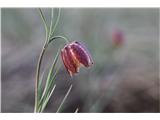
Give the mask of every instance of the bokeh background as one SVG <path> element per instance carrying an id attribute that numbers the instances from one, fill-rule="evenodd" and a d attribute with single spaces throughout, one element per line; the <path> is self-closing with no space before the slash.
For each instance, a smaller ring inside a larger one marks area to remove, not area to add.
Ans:
<path id="1" fill-rule="evenodd" d="M 153 8 L 95 8 L 63 8 L 56 33 L 58 35 L 66 35 L 71 41 L 74 40 L 82 41 L 88 48 L 94 60 L 94 65 L 88 69 L 84 68 L 80 69 L 80 73 L 71 78 L 66 71 L 63 65 L 61 67 L 56 80 L 57 87 L 53 94 L 51 99 L 48 104 L 45 112 L 55 112 L 71 84 L 73 84 L 73 88 L 64 105 L 63 112 L 74 112 L 76 108 L 79 108 L 79 112 L 159 112 L 160 101 L 159 84 L 158 58 L 159 30 L 159 9 Z M 2 51 L 1 55 L 2 59 L 2 112 L 33 112 L 34 102 L 34 87 L 36 66 L 39 54 L 44 43 L 45 35 L 44 27 L 36 8 L 21 9 L 11 8 L 2 8 L 1 11 L 2 43 Z M 58 40 L 52 44 L 47 51 L 43 62 L 42 71 L 50 66 L 59 47 L 64 45 L 63 40 Z M 112 34 L 117 30 L 121 30 L 123 37 L 122 45 L 117 47 L 113 47 L 114 45 Z M 41 9 L 43 10 L 49 23 L 50 15 L 50 9 Z M 54 22 L 57 15 L 57 8 L 54 11 Z M 61 58 L 58 64 L 62 64 Z"/>

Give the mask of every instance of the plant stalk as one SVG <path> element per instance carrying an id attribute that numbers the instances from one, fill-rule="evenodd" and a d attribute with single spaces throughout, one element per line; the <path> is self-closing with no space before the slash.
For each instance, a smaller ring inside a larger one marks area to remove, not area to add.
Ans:
<path id="1" fill-rule="evenodd" d="M 47 45 L 47 41 L 44 45 L 44 46 L 40 54 L 38 61 L 36 73 L 36 77 L 35 90 L 35 107 L 34 112 L 37 112 L 38 102 L 37 104 L 38 98 L 38 89 L 39 79 L 40 71 L 40 67 L 42 62 L 43 56 L 46 50 Z"/>

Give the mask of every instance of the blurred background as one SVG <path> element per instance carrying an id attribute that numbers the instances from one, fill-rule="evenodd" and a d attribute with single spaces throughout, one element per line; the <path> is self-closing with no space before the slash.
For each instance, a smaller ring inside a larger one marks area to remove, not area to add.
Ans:
<path id="1" fill-rule="evenodd" d="M 94 8 L 90 9 L 84 8 L 63 8 L 58 26 L 56 30 L 56 35 L 63 35 L 67 37 L 72 41 L 75 40 L 83 42 L 86 45 L 92 56 L 95 64 L 90 68 L 81 68 L 79 73 L 72 78 L 70 78 L 63 65 L 61 67 L 56 80 L 57 86 L 46 108 L 45 112 L 56 112 L 57 109 L 70 85 L 73 84 L 73 88 L 64 105 L 63 112 L 74 112 L 78 107 L 80 112 L 159 112 L 160 100 L 159 98 L 160 94 L 158 90 L 160 88 L 159 83 L 158 59 L 159 29 L 159 9 L 145 8 L 142 9 L 138 8 Z M 45 39 L 45 34 L 44 27 L 37 10 L 33 8 L 27 9 L 21 9 L 1 8 L 2 44 L 2 54 L 1 52 L 2 62 L 2 112 L 33 112 L 34 106 L 34 90 L 35 74 L 37 61 Z M 64 45 L 63 40 L 58 40 L 52 44 L 47 51 L 43 62 L 42 71 L 50 66 L 59 47 Z M 42 9 L 44 12 L 49 24 L 50 16 L 50 9 Z M 57 12 L 57 8 L 54 11 L 54 21 L 56 20 Z M 58 64 L 62 64 L 62 62 L 60 58 Z"/>

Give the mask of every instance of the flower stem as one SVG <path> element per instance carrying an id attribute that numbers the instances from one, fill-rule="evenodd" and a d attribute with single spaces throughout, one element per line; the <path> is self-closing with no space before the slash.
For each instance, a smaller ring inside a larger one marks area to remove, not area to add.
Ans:
<path id="1" fill-rule="evenodd" d="M 66 37 L 62 36 L 56 36 L 52 37 L 49 41 L 49 43 L 56 39 L 60 38 L 64 40 L 65 40 L 66 43 L 69 43 L 69 41 Z"/>
<path id="2" fill-rule="evenodd" d="M 45 44 L 40 54 L 38 61 L 36 73 L 36 77 L 35 90 L 35 107 L 34 111 L 37 112 L 38 102 L 37 104 L 38 100 L 38 88 L 39 80 L 40 68 L 42 61 L 43 56 L 45 52 L 47 45 L 48 44 Z"/>

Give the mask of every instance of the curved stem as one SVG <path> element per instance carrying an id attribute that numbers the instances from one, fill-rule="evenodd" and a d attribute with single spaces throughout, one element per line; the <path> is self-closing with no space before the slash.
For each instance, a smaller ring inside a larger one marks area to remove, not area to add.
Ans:
<path id="1" fill-rule="evenodd" d="M 49 43 L 56 39 L 60 38 L 64 40 L 65 40 L 66 43 L 69 43 L 69 41 L 66 37 L 62 36 L 56 36 L 52 37 L 49 41 Z"/>
<path id="2" fill-rule="evenodd" d="M 45 44 L 40 54 L 38 61 L 36 72 L 36 77 L 35 90 L 35 107 L 34 111 L 37 112 L 37 110 L 38 102 L 37 104 L 38 98 L 38 88 L 39 80 L 40 68 L 42 61 L 43 56 L 45 52 L 47 45 L 48 44 Z"/>

